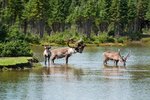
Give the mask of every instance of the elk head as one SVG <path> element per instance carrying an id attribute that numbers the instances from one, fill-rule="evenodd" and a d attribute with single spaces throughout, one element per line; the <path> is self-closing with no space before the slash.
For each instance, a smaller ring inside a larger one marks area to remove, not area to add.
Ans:
<path id="1" fill-rule="evenodd" d="M 74 40 L 73 39 L 69 39 L 67 43 L 68 47 L 73 48 L 77 51 L 75 52 L 82 53 L 83 51 L 85 46 L 86 46 L 82 40 L 83 39 L 78 40 L 75 44 L 75 46 L 70 46 L 70 42 L 74 42 Z"/>
<path id="2" fill-rule="evenodd" d="M 130 55 L 131 51 L 129 51 L 127 55 L 124 57 L 125 56 L 121 56 L 124 66 L 126 66 L 126 62 L 128 58 Z"/>

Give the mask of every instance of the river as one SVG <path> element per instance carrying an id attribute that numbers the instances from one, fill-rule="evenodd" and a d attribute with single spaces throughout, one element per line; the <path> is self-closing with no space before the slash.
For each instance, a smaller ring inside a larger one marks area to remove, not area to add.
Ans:
<path id="1" fill-rule="evenodd" d="M 39 46 L 33 47 L 34 54 L 40 61 L 43 67 L 36 67 L 31 69 L 21 70 L 4 71 L 0 71 L 0 100 L 150 100 L 150 47 L 138 45 L 130 45 L 132 46 L 118 47 L 111 46 L 103 47 L 86 47 L 83 53 L 81 54 L 78 53 L 73 55 L 69 58 L 69 65 L 65 65 L 65 59 L 55 59 L 56 66 L 46 67 L 44 65 L 44 60 L 42 54 L 44 48 Z M 108 64 L 108 66 L 103 66 L 103 57 L 102 53 L 107 50 L 112 50 L 116 51 L 119 49 L 121 50 L 121 54 L 125 56 L 130 50 L 131 52 L 129 57 L 125 68 L 120 62 L 118 67 L 114 66 L 114 64 L 111 60 Z M 53 49 L 58 47 L 52 47 Z"/>

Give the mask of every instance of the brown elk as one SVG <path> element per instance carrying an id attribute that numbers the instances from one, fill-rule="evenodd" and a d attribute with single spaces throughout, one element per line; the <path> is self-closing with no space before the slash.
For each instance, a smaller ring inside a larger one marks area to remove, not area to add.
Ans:
<path id="1" fill-rule="evenodd" d="M 65 58 L 66 60 L 66 64 L 68 64 L 68 59 L 72 54 L 77 53 L 82 53 L 84 49 L 85 45 L 86 46 L 81 39 L 75 43 L 77 45 L 73 46 L 70 46 L 70 42 L 74 40 L 73 39 L 69 39 L 67 42 L 68 47 L 62 48 L 54 49 L 50 51 L 50 56 L 48 56 L 48 59 L 50 59 L 52 65 L 53 63 L 54 65 L 54 61 L 57 57 L 57 59 L 62 58 L 66 57 Z M 46 50 L 44 54 L 45 56 L 46 54 Z"/>
<path id="2" fill-rule="evenodd" d="M 49 64 L 49 60 L 51 55 L 51 50 L 50 52 L 51 47 L 47 46 L 44 47 L 45 49 L 43 53 L 45 60 L 45 66 L 47 62 L 47 59 Z"/>
<path id="3" fill-rule="evenodd" d="M 119 52 L 111 51 L 107 51 L 103 53 L 104 57 L 104 59 L 103 63 L 106 64 L 108 63 L 106 62 L 110 60 L 115 61 L 113 62 L 117 65 L 115 66 L 118 66 L 118 63 L 119 61 L 123 63 L 124 66 L 126 66 L 126 61 L 129 56 L 130 52 L 125 56 L 127 57 L 121 56 L 120 52 L 120 48 L 118 51 Z"/>

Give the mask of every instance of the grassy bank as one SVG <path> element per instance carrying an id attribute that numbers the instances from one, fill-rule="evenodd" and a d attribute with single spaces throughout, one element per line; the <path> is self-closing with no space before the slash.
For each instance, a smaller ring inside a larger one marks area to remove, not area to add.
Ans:
<path id="1" fill-rule="evenodd" d="M 30 62 L 28 60 L 33 58 L 31 57 L 1 57 L 0 60 L 0 66 L 11 66 L 19 64 L 24 64 Z"/>

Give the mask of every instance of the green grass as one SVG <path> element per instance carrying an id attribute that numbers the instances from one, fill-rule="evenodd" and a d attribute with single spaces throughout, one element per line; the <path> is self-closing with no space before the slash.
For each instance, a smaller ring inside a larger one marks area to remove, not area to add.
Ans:
<path id="1" fill-rule="evenodd" d="M 33 57 L 1 57 L 0 60 L 0 66 L 6 66 L 19 64 L 23 63 L 27 63 L 29 58 L 30 59 Z"/>
<path id="2" fill-rule="evenodd" d="M 141 39 L 142 43 L 150 44 L 150 37 L 146 38 L 143 38 Z"/>

